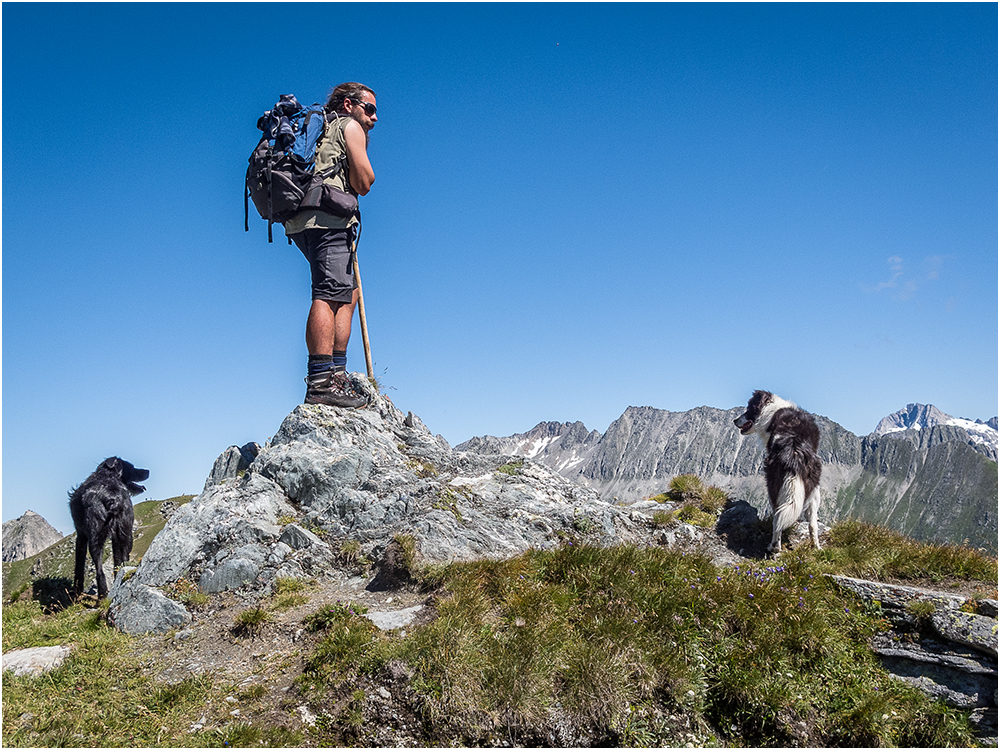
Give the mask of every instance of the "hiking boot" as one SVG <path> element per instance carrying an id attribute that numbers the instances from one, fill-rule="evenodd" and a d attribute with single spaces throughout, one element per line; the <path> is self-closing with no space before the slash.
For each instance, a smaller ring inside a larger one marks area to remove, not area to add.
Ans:
<path id="1" fill-rule="evenodd" d="M 366 406 L 368 402 L 366 398 L 355 390 L 351 381 L 345 372 L 335 372 L 331 370 L 317 375 L 313 375 L 306 378 L 307 390 L 304 403 L 309 404 L 319 404 L 349 408 L 356 408 Z"/>

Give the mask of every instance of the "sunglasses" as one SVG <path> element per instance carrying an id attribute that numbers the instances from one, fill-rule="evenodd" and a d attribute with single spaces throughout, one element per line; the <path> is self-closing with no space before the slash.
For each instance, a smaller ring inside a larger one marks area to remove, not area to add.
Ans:
<path id="1" fill-rule="evenodd" d="M 363 107 L 366 114 L 370 117 L 376 115 L 377 110 L 376 105 L 358 100 L 352 99 L 357 105 Z"/>

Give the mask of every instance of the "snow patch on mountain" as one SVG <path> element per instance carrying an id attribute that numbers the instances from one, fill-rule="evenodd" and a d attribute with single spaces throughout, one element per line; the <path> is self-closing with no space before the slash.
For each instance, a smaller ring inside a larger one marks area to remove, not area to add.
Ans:
<path id="1" fill-rule="evenodd" d="M 956 427 L 965 431 L 972 443 L 991 447 L 994 456 L 996 456 L 1000 434 L 997 429 L 997 418 L 995 417 L 987 422 L 954 417 L 943 412 L 933 405 L 909 404 L 906 407 L 882 419 L 877 426 L 873 434 L 884 435 L 912 429 L 929 429 L 939 425 Z"/>

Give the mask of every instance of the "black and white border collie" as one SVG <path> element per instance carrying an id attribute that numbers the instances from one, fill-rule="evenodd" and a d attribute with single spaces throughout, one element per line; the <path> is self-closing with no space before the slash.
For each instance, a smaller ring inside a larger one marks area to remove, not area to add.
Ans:
<path id="1" fill-rule="evenodd" d="M 755 432 L 765 449 L 766 454 L 763 466 L 772 512 L 773 537 L 767 551 L 776 554 L 780 552 L 782 533 L 799 519 L 804 509 L 808 507 L 808 524 L 813 545 L 819 549 L 817 517 L 820 498 L 819 485 L 822 467 L 818 454 L 819 430 L 812 416 L 792 403 L 764 390 L 757 390 L 753 394 L 744 413 L 733 421 L 743 436 Z"/>

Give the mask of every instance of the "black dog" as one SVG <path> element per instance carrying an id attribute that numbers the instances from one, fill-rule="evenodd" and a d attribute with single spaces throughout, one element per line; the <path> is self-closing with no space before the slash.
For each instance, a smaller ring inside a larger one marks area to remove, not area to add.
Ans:
<path id="1" fill-rule="evenodd" d="M 804 507 L 808 508 L 808 520 L 812 543 L 819 549 L 817 514 L 820 500 L 819 484 L 822 466 L 818 453 L 819 430 L 812 416 L 795 405 L 767 391 L 756 390 L 750 399 L 745 412 L 733 421 L 742 434 L 756 433 L 767 452 L 763 466 L 772 512 L 772 539 L 767 551 L 774 553 L 781 552 L 781 537 L 784 530 L 794 524 L 802 514 Z"/>
<path id="2" fill-rule="evenodd" d="M 80 486 L 70 492 L 69 504 L 77 535 L 75 563 L 74 589 L 77 596 L 83 592 L 87 549 L 95 565 L 99 600 L 107 595 L 108 587 L 103 567 L 103 553 L 105 542 L 111 536 L 114 565 L 116 569 L 127 561 L 132 550 L 134 513 L 131 497 L 146 490 L 136 482 L 148 479 L 149 470 L 135 468 L 132 464 L 117 457 L 107 458 Z"/>

